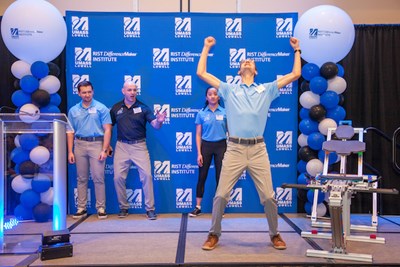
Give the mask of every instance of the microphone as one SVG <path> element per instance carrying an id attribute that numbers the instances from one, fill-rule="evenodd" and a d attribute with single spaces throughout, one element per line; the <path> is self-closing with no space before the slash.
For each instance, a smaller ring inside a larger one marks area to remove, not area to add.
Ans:
<path id="1" fill-rule="evenodd" d="M 27 115 L 33 117 L 35 117 L 39 112 L 39 110 L 35 110 L 35 112 L 31 113 L 33 112 L 28 112 L 23 110 L 19 110 L 18 113 L 18 114 L 23 115 Z M 17 109 L 7 106 L 3 106 L 1 107 L 0 108 L 0 112 L 4 109 L 14 111 L 14 112 L 18 110 Z"/>

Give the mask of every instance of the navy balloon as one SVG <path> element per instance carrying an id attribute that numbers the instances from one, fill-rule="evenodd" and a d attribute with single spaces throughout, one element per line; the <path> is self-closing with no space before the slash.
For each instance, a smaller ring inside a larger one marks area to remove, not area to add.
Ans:
<path id="1" fill-rule="evenodd" d="M 320 99 L 320 103 L 327 109 L 334 108 L 339 102 L 339 97 L 337 93 L 333 91 L 327 91 L 321 95 Z"/>
<path id="2" fill-rule="evenodd" d="M 338 97 L 339 95 L 339 101 L 338 105 L 343 106 L 345 98 L 344 100 L 344 98 L 343 94 L 339 94 Z"/>
<path id="3" fill-rule="evenodd" d="M 320 70 L 318 66 L 316 64 L 312 63 L 306 63 L 302 68 L 301 72 L 302 76 L 305 80 L 309 81 L 313 78 L 320 75 Z"/>
<path id="4" fill-rule="evenodd" d="M 40 195 L 34 191 L 30 189 L 29 189 L 27 190 L 26 190 L 21 194 L 20 199 L 21 204 L 26 208 L 32 208 L 38 204 L 39 202 L 40 204 Z"/>
<path id="5" fill-rule="evenodd" d="M 45 203 L 38 203 L 33 209 L 33 216 L 36 222 L 46 222 L 51 218 L 52 208 L 51 206 Z"/>
<path id="6" fill-rule="evenodd" d="M 308 146 L 304 146 L 300 148 L 298 152 L 298 157 L 302 160 L 306 162 L 310 161 L 311 159 L 315 159 L 319 156 L 318 155 L 317 151 L 313 150 Z"/>
<path id="7" fill-rule="evenodd" d="M 326 79 L 320 76 L 316 76 L 310 80 L 310 84 L 309 86 L 311 91 L 316 94 L 320 95 L 324 93 L 327 89 L 328 87 L 328 83 Z"/>
<path id="8" fill-rule="evenodd" d="M 31 96 L 32 98 L 32 103 L 38 107 L 43 107 L 49 104 L 50 102 L 50 94 L 45 90 L 39 89 L 35 91 L 34 91 Z"/>
<path id="9" fill-rule="evenodd" d="M 339 121 L 344 120 L 346 116 L 346 112 L 344 108 L 343 107 L 338 105 L 338 106 L 335 107 L 327 110 L 327 114 L 326 117 L 334 120 L 338 123 Z"/>
<path id="10" fill-rule="evenodd" d="M 31 75 L 27 75 L 23 77 L 22 77 L 20 81 L 20 85 L 23 91 L 27 93 L 31 93 L 38 89 L 39 85 L 39 83 L 38 79 Z"/>
<path id="11" fill-rule="evenodd" d="M 28 179 L 32 179 L 39 169 L 38 165 L 29 160 L 22 162 L 19 166 L 19 171 L 21 175 Z"/>
<path id="12" fill-rule="evenodd" d="M 305 80 L 303 81 L 302 82 L 300 86 L 300 89 L 301 93 L 306 92 L 304 91 L 309 91 L 310 89 L 309 85 L 309 81 Z"/>
<path id="13" fill-rule="evenodd" d="M 46 77 L 49 73 L 49 66 L 44 62 L 40 61 L 36 61 L 31 65 L 31 69 L 30 69 L 33 76 L 39 79 Z"/>
<path id="14" fill-rule="evenodd" d="M 334 77 L 338 74 L 338 67 L 335 63 L 331 62 L 327 62 L 323 64 L 320 69 L 321 76 L 327 79 L 330 79 Z"/>
<path id="15" fill-rule="evenodd" d="M 320 150 L 322 147 L 322 145 L 325 140 L 325 136 L 319 132 L 314 132 L 309 135 L 308 134 L 307 142 L 309 147 L 314 150 Z"/>
<path id="16" fill-rule="evenodd" d="M 47 65 L 48 63 L 49 71 L 49 75 L 52 75 L 58 77 L 60 74 L 60 69 L 56 64 L 52 62 L 48 62 Z"/>
<path id="17" fill-rule="evenodd" d="M 28 103 L 31 103 L 31 96 L 30 94 L 25 92 L 22 90 L 17 90 L 12 94 L 11 99 L 12 102 L 15 106 L 20 107 Z"/>
<path id="18" fill-rule="evenodd" d="M 311 119 L 316 121 L 319 122 L 324 119 L 325 119 L 327 110 L 326 112 L 326 110 L 325 107 L 319 104 L 311 107 L 309 111 L 309 116 Z"/>
<path id="19" fill-rule="evenodd" d="M 318 123 L 310 119 L 304 119 L 300 121 L 299 125 L 299 129 L 301 132 L 302 133 L 306 135 L 309 135 L 310 133 L 318 131 Z"/>

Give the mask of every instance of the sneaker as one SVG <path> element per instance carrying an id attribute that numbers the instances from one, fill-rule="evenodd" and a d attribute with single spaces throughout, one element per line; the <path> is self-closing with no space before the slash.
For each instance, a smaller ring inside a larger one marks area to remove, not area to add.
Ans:
<path id="1" fill-rule="evenodd" d="M 209 234 L 207 239 L 203 245 L 202 248 L 204 250 L 212 250 L 217 246 L 219 239 L 219 237 L 217 235 Z"/>
<path id="2" fill-rule="evenodd" d="M 274 248 L 279 250 L 283 250 L 286 249 L 286 244 L 281 237 L 280 234 L 278 234 L 276 235 L 272 237 L 271 236 L 271 241 L 273 245 Z"/>
<path id="3" fill-rule="evenodd" d="M 124 218 L 128 216 L 128 210 L 126 209 L 121 209 L 118 215 L 119 218 Z"/>
<path id="4" fill-rule="evenodd" d="M 155 220 L 157 219 L 157 215 L 154 210 L 150 210 L 146 212 L 146 215 L 149 220 Z"/>
<path id="5" fill-rule="evenodd" d="M 87 215 L 87 211 L 88 210 L 84 209 L 79 208 L 78 210 L 73 216 L 74 219 L 78 219 L 82 218 L 82 217 Z"/>
<path id="6" fill-rule="evenodd" d="M 99 208 L 98 211 L 98 219 L 106 219 L 108 217 L 106 212 L 105 212 L 104 208 Z"/>
<path id="7" fill-rule="evenodd" d="M 191 217 L 195 217 L 201 215 L 202 212 L 200 211 L 202 210 L 196 207 L 194 210 L 189 213 L 190 218 Z"/>

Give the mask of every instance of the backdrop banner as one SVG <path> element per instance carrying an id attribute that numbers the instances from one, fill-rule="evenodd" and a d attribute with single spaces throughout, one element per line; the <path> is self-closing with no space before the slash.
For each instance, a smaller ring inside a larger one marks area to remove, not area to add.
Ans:
<path id="1" fill-rule="evenodd" d="M 167 111 L 167 118 L 161 130 L 154 130 L 150 125 L 147 129 L 147 141 L 153 172 L 156 209 L 158 213 L 182 213 L 191 211 L 195 205 L 195 195 L 198 172 L 195 138 L 195 115 L 205 104 L 205 91 L 208 86 L 195 75 L 205 36 L 214 36 L 218 42 L 211 52 L 208 62 L 208 71 L 220 79 L 232 83 L 241 83 L 238 74 L 239 62 L 247 57 L 256 61 L 258 72 L 255 82 L 269 82 L 291 71 L 293 64 L 293 50 L 288 42 L 298 17 L 296 13 L 261 14 L 143 13 L 113 13 L 68 11 L 66 15 L 68 34 L 66 51 L 67 61 L 67 101 L 68 109 L 79 101 L 76 85 L 83 80 L 90 80 L 94 86 L 94 98 L 111 108 L 113 104 L 123 99 L 121 89 L 125 80 L 133 80 L 139 88 L 138 99 L 155 110 Z M 281 183 L 297 183 L 297 167 L 298 96 L 297 82 L 281 88 L 281 95 L 270 107 L 266 129 L 264 134 L 270 159 L 275 190 L 280 212 L 297 212 L 297 193 L 295 189 L 281 189 Z M 250 177 L 245 171 L 232 191 L 226 213 L 263 212 L 257 192 Z M 127 179 L 127 190 L 131 213 L 144 213 L 144 196 L 136 167 L 132 167 Z M 113 159 L 108 157 L 105 171 L 106 175 L 107 213 L 117 213 L 119 209 L 113 181 Z M 215 186 L 215 171 L 213 165 L 210 170 L 202 206 L 203 212 L 211 212 Z M 69 212 L 74 213 L 76 209 L 76 165 L 69 165 L 68 171 L 69 183 Z M 88 194 L 88 212 L 96 213 L 93 184 L 90 180 Z M 116 141 L 116 132 L 114 128 L 112 140 L 113 148 Z"/>

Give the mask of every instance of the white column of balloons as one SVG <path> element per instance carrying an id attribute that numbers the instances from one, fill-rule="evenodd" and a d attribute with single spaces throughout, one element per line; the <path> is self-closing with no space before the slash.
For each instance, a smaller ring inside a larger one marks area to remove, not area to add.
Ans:
<path id="1" fill-rule="evenodd" d="M 61 102 L 61 96 L 57 93 L 60 88 L 60 82 L 58 78 L 60 71 L 57 65 L 51 62 L 61 53 L 66 44 L 67 30 L 63 17 L 57 9 L 45 0 L 18 0 L 11 4 L 4 13 L 1 24 L 1 34 L 7 48 L 18 60 L 12 64 L 11 71 L 17 80 L 13 83 L 16 90 L 12 95 L 11 100 L 16 107 L 20 118 L 24 123 L 32 124 L 39 119 L 41 113 L 60 113 L 58 106 Z M 12 189 L 20 195 L 20 203 L 14 208 L 14 215 L 19 218 L 26 219 L 34 219 L 39 222 L 47 221 L 51 216 L 53 199 L 52 178 L 48 170 L 52 168 L 52 143 L 47 135 L 32 133 L 27 133 L 16 136 L 14 140 L 16 147 L 11 153 L 11 160 L 16 164 L 15 171 L 18 175 L 14 177 L 11 183 Z"/>
<path id="2" fill-rule="evenodd" d="M 344 79 L 344 68 L 338 62 L 348 54 L 354 42 L 355 35 L 354 26 L 350 17 L 342 10 L 332 5 L 322 5 L 310 9 L 301 16 L 295 27 L 294 34 L 300 41 L 302 52 L 301 56 L 307 63 L 302 68 L 302 76 L 304 80 L 300 86 L 301 92 L 299 99 L 301 105 L 299 129 L 301 133 L 298 138 L 300 148 L 298 152 L 299 160 L 297 167 L 300 174 L 298 178 L 298 184 L 307 184 L 323 170 L 324 151 L 322 150 L 322 144 L 326 139 L 328 128 L 335 128 L 341 120 L 345 119 L 347 113 L 342 106 L 344 99 L 342 94 L 346 89 L 347 85 Z M 317 215 L 324 216 L 327 210 L 324 193 L 319 192 L 318 198 Z M 306 198 L 305 210 L 310 215 L 314 197 L 314 190 L 308 190 Z M 329 165 L 338 162 L 337 154 L 331 153 L 329 157 Z"/>

